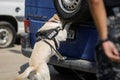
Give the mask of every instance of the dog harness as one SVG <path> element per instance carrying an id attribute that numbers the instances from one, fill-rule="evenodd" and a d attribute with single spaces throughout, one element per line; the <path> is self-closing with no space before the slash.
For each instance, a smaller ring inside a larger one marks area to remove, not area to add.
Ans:
<path id="1" fill-rule="evenodd" d="M 55 44 L 56 48 L 58 48 L 59 47 L 57 43 L 57 40 L 55 38 L 59 32 L 61 30 L 62 30 L 59 26 L 58 27 L 53 29 L 40 31 L 36 33 L 36 37 L 37 39 L 36 40 L 37 42 L 42 40 L 43 41 L 47 44 L 56 52 L 56 56 L 59 58 L 57 59 L 62 61 L 65 60 L 65 56 L 64 58 L 52 45 L 45 39 L 53 40 Z"/>
<path id="2" fill-rule="evenodd" d="M 55 43 L 56 48 L 58 48 L 58 46 L 57 42 L 55 38 L 60 30 L 63 30 L 59 27 L 56 27 L 58 28 L 48 30 L 40 31 L 36 33 L 37 42 L 41 40 L 46 39 L 53 40 Z"/>

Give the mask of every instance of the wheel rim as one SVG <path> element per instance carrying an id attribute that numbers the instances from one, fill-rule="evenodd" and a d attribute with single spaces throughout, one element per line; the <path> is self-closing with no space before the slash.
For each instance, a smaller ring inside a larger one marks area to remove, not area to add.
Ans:
<path id="1" fill-rule="evenodd" d="M 79 9 L 80 8 L 80 4 L 82 0 L 58 0 L 59 4 L 63 11 L 67 13 L 71 13 Z"/>
<path id="2" fill-rule="evenodd" d="M 5 25 L 3 28 L 3 25 L 0 29 L 0 47 L 6 47 L 11 43 L 13 36 L 11 35 L 13 35 L 11 30 L 10 29 L 5 27 Z"/>

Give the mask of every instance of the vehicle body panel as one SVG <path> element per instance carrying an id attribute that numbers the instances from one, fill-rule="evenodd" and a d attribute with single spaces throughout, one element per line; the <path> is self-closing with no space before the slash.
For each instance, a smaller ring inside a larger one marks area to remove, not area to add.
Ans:
<path id="1" fill-rule="evenodd" d="M 9 16 L 15 19 L 17 23 L 18 27 L 17 25 L 17 32 L 18 30 L 17 34 L 23 33 L 24 31 L 24 22 L 23 24 L 24 16 L 24 7 L 25 3 L 24 5 L 25 1 L 23 0 L 17 0 L 19 1 L 13 0 L 0 0 L 0 17 L 4 16 L 9 17 Z M 4 19 L 3 20 L 4 22 Z"/>

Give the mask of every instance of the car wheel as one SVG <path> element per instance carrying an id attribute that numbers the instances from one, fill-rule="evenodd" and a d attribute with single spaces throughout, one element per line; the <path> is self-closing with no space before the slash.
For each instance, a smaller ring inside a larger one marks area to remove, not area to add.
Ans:
<path id="1" fill-rule="evenodd" d="M 1 21 L 0 24 L 0 47 L 3 48 L 9 47 L 13 45 L 15 41 L 16 37 L 16 32 L 12 24 L 8 23 L 10 22 Z"/>
<path id="2" fill-rule="evenodd" d="M 89 9 L 87 0 L 54 0 L 54 4 L 57 12 L 60 17 L 64 20 L 69 20 L 76 23 L 82 22 L 86 21 L 89 17 L 91 17 Z"/>

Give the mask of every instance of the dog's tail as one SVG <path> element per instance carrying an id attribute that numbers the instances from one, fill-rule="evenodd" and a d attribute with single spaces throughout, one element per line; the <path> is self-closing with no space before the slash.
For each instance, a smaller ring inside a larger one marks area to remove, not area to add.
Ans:
<path id="1" fill-rule="evenodd" d="M 16 80 L 22 80 L 28 77 L 30 73 L 31 72 L 35 70 L 35 69 L 36 68 L 31 66 L 27 68 L 23 73 L 16 77 Z"/>

